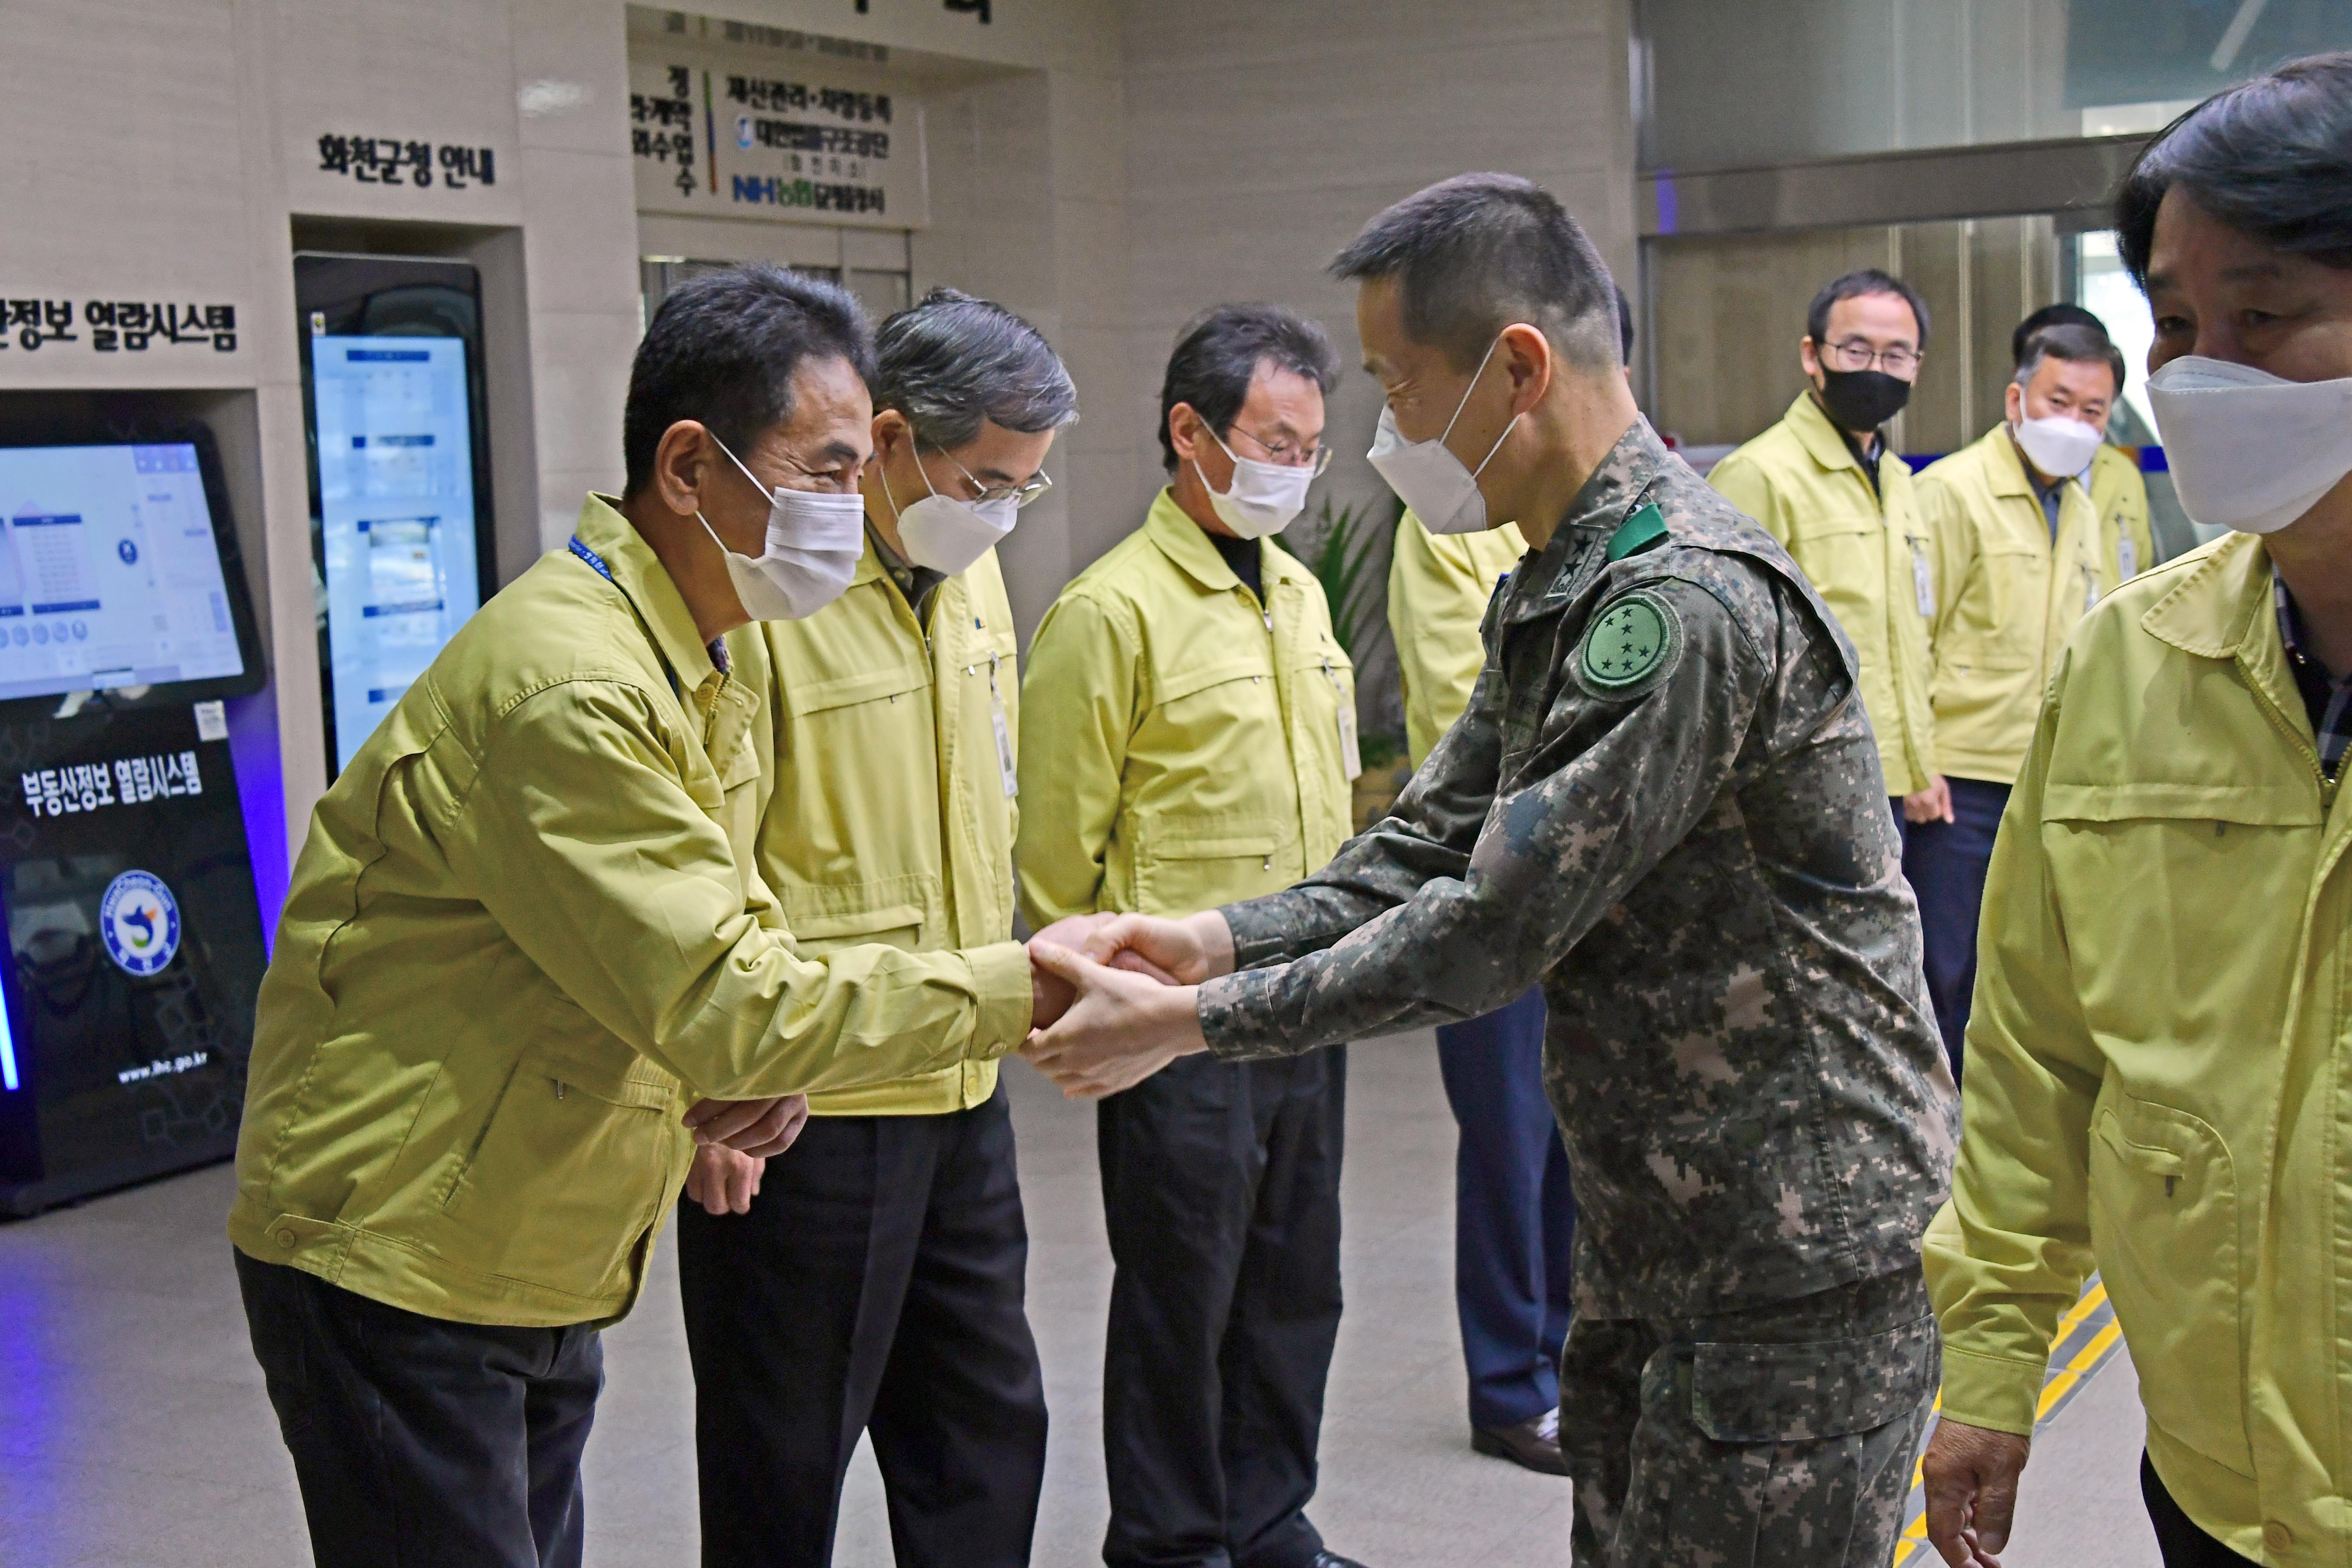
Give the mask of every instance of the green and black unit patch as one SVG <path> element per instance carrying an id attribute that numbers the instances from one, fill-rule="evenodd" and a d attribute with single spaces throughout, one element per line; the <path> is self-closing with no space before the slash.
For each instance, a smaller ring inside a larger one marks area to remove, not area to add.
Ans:
<path id="1" fill-rule="evenodd" d="M 1672 669 L 1679 656 L 1683 635 L 1677 613 L 1664 598 L 1645 589 L 1635 589 L 1610 601 L 1592 617 L 1580 647 L 1576 674 L 1580 684 L 1589 694 L 1604 700 L 1625 700 L 1643 693 Z"/>

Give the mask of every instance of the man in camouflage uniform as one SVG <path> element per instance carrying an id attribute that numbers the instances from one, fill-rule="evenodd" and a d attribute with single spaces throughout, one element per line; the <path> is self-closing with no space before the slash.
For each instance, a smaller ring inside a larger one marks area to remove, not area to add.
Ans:
<path id="1" fill-rule="evenodd" d="M 1486 662 L 1465 714 L 1423 763 L 1392 815 L 1293 889 L 1175 922 L 1134 916 L 1042 933 L 1032 952 L 1081 993 L 1066 1019 L 1031 1040 L 1030 1058 L 1076 1094 L 1107 1092 L 1193 1048 L 1241 1060 L 1480 1015 L 1541 977 L 1550 1018 L 1545 1070 L 1580 1196 L 1575 1318 L 1562 1362 L 1560 1439 L 1576 1485 L 1575 1559 L 1581 1565 L 1885 1564 L 1891 1557 L 1940 1360 L 1917 1246 L 1947 1188 L 1958 1108 L 1924 994 L 1919 929 L 1848 643 L 1790 559 L 1657 441 L 1619 377 L 1606 268 L 1553 199 L 1519 179 L 1475 174 L 1438 184 L 1377 217 L 1334 267 L 1362 284 L 1359 325 L 1391 412 L 1374 458 L 1422 517 L 1461 524 L 1515 515 L 1533 545 L 1486 616 Z M 1059 950 L 1056 938 L 1191 983 L 1167 987 Z"/>

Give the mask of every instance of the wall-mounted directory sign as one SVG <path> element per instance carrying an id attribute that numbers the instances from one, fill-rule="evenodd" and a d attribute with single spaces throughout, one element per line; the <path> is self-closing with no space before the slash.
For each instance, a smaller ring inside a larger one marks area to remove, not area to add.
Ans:
<path id="1" fill-rule="evenodd" d="M 913 228 L 929 221 L 922 105 L 880 78 L 830 63 L 824 56 L 771 49 L 712 50 L 632 39 L 630 121 L 638 207 L 643 211 Z"/>
<path id="2" fill-rule="evenodd" d="M 295 258 L 311 462 L 314 552 L 323 602 L 320 630 L 331 767 L 339 771 L 493 587 L 476 269 L 463 262 L 305 254 Z"/>

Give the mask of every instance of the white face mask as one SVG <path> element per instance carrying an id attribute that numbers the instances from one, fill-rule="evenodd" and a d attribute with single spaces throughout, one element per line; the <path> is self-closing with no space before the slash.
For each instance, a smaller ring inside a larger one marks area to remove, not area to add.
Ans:
<path id="1" fill-rule="evenodd" d="M 698 510 L 696 515 L 723 552 L 727 572 L 746 613 L 756 620 L 802 619 L 828 605 L 848 587 L 863 552 L 864 499 L 855 491 L 840 494 L 803 491 L 779 486 L 772 490 L 763 552 L 756 559 L 728 549 Z M 715 435 L 712 438 L 755 487 L 766 489 Z"/>
<path id="2" fill-rule="evenodd" d="M 2303 516 L 2352 468 L 2352 377 L 2297 384 L 2243 364 L 2191 355 L 2171 361 L 2149 378 L 2148 394 L 2179 500 L 2191 521 L 2252 533 L 2275 532 Z"/>
<path id="3" fill-rule="evenodd" d="M 900 510 L 883 468 L 876 470 L 897 517 L 899 539 L 908 563 L 952 575 L 962 573 L 1012 531 L 1016 522 L 1020 499 L 1015 495 L 987 501 L 967 501 L 939 495 L 917 456 L 917 466 L 930 493 Z"/>
<path id="4" fill-rule="evenodd" d="M 1240 539 L 1255 540 L 1281 531 L 1303 510 L 1307 492 L 1317 472 L 1315 464 L 1284 465 L 1237 457 L 1203 420 L 1202 426 L 1232 460 L 1234 472 L 1228 492 L 1220 493 L 1210 487 L 1195 458 L 1193 464 L 1218 519 Z"/>
<path id="5" fill-rule="evenodd" d="M 1475 470 L 1467 467 L 1444 445 L 1500 339 L 1488 347 L 1446 426 L 1437 438 L 1406 444 L 1397 430 L 1392 411 L 1384 405 L 1377 426 L 1375 441 L 1367 455 L 1370 463 L 1432 533 L 1472 533 L 1489 529 L 1485 501 L 1475 481 L 1519 420 L 1516 415 Z"/>
<path id="6" fill-rule="evenodd" d="M 2011 433 L 2030 461 L 2042 474 L 2062 479 L 2080 475 L 2090 464 L 2104 438 L 2100 429 L 2063 414 L 2021 420 L 2011 426 Z"/>

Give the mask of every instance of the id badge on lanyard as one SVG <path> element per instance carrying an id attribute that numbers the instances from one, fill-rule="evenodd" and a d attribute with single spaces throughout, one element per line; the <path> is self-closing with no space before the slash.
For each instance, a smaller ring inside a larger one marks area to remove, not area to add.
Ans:
<path id="1" fill-rule="evenodd" d="M 1324 671 L 1333 685 L 1335 692 L 1339 742 L 1345 777 L 1351 782 L 1363 773 L 1359 741 L 1357 715 L 1344 686 L 1339 681 L 1336 669 L 1327 658 L 1323 665 Z"/>
<path id="2" fill-rule="evenodd" d="M 1936 614 L 1936 598 L 1932 570 L 1922 548 L 1927 541 L 1915 536 L 1906 536 L 1912 563 L 1916 600 L 1918 612 L 1923 619 L 1933 620 Z"/>
<path id="3" fill-rule="evenodd" d="M 991 721 L 1000 768 L 1003 791 L 1005 797 L 1012 798 L 1018 795 L 1017 767 L 1005 709 L 998 683 L 999 657 L 992 655 L 989 665 L 989 677 L 991 690 Z"/>

